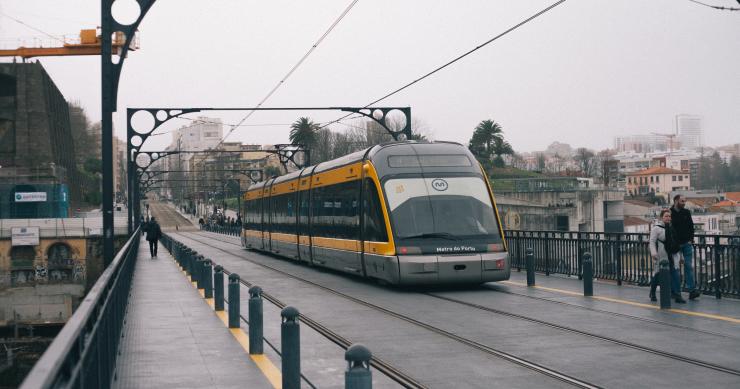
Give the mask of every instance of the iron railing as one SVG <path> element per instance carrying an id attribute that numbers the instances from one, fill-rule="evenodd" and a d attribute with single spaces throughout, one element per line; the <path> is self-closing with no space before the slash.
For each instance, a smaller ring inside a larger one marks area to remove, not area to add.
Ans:
<path id="1" fill-rule="evenodd" d="M 522 231 L 506 230 L 505 234 L 513 267 L 519 270 L 524 267 L 526 250 L 529 246 L 534 250 L 535 270 L 540 272 L 578 276 L 582 277 L 582 253 L 591 252 L 594 270 L 594 277 L 604 279 L 613 280 L 620 284 L 624 282 L 640 285 L 648 285 L 654 269 L 649 249 L 649 234 L 641 233 L 605 233 L 550 231 Z M 703 293 L 711 293 L 718 297 L 729 295 L 740 297 L 740 236 L 720 235 L 701 235 L 694 238 L 692 264 L 696 289 Z"/>
<path id="2" fill-rule="evenodd" d="M 115 368 L 117 352 L 127 304 L 135 261 L 138 251 L 140 237 L 138 228 L 128 240 L 98 279 L 74 313 L 28 375 L 21 387 L 22 389 L 49 388 L 97 388 L 110 387 Z"/>
<path id="3" fill-rule="evenodd" d="M 224 226 L 205 224 L 201 226 L 201 230 L 206 231 L 219 233 L 227 235 L 235 236 L 239 236 L 241 232 L 241 226 Z"/>

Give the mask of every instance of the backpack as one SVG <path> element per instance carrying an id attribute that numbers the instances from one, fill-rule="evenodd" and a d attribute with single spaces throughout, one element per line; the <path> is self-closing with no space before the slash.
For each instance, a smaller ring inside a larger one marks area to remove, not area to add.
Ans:
<path id="1" fill-rule="evenodd" d="M 680 250 L 680 245 L 674 237 L 674 233 L 673 228 L 667 228 L 664 226 L 658 225 L 658 227 L 664 228 L 666 233 L 665 234 L 665 241 L 661 241 L 664 245 L 664 247 L 669 256 L 679 252 Z"/>

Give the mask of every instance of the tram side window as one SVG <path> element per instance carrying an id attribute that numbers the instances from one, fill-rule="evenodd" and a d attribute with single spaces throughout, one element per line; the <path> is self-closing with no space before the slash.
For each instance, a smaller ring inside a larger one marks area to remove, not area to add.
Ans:
<path id="1" fill-rule="evenodd" d="M 364 179 L 364 186 L 364 240 L 378 242 L 388 242 L 385 222 L 382 211 L 379 195 L 374 182 L 370 179 Z"/>
<path id="2" fill-rule="evenodd" d="M 297 202 L 300 203 L 299 216 L 298 235 L 308 235 L 308 226 L 309 204 L 309 191 L 300 191 L 298 193 Z"/>
<path id="3" fill-rule="evenodd" d="M 271 222 L 272 226 L 271 231 L 275 232 L 291 234 L 295 234 L 294 193 L 288 193 L 271 197 L 272 209 L 272 218 Z"/>
<path id="4" fill-rule="evenodd" d="M 245 216 L 245 228 L 252 230 L 261 230 L 261 216 L 260 211 L 261 203 L 261 199 L 253 199 L 245 202 L 246 211 Z"/>
<path id="5" fill-rule="evenodd" d="M 358 210 L 359 192 L 358 182 L 354 181 L 312 189 L 311 205 L 312 209 L 312 234 L 315 236 L 345 239 L 359 239 L 359 214 Z"/>

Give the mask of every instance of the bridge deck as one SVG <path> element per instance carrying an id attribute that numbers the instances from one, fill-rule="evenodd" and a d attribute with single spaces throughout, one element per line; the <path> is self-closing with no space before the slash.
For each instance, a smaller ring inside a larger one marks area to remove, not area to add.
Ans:
<path id="1" fill-rule="evenodd" d="M 117 369 L 117 380 L 114 386 L 120 388 L 241 387 L 258 388 L 268 388 L 273 386 L 251 360 L 248 355 L 179 269 L 166 249 L 160 245 L 157 258 L 150 258 L 147 241 L 141 240 L 132 286 L 132 290 Z"/>

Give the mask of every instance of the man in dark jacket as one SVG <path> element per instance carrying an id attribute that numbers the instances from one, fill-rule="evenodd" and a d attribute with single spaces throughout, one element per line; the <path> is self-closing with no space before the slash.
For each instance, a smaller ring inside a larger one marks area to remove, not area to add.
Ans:
<path id="1" fill-rule="evenodd" d="M 150 253 L 152 258 L 157 257 L 158 241 L 161 236 L 161 230 L 159 225 L 156 221 L 155 217 L 152 217 L 149 222 L 147 226 L 146 232 L 147 234 L 146 239 L 149 243 Z"/>
<path id="2" fill-rule="evenodd" d="M 679 253 L 682 253 L 683 259 L 685 279 L 686 286 L 689 291 L 689 299 L 693 300 L 701 294 L 695 290 L 694 276 L 692 267 L 693 257 L 693 249 L 694 227 L 691 212 L 685 208 L 686 198 L 680 194 L 673 197 L 673 206 L 671 207 L 672 221 L 676 235 L 675 237 L 681 248 Z"/>

